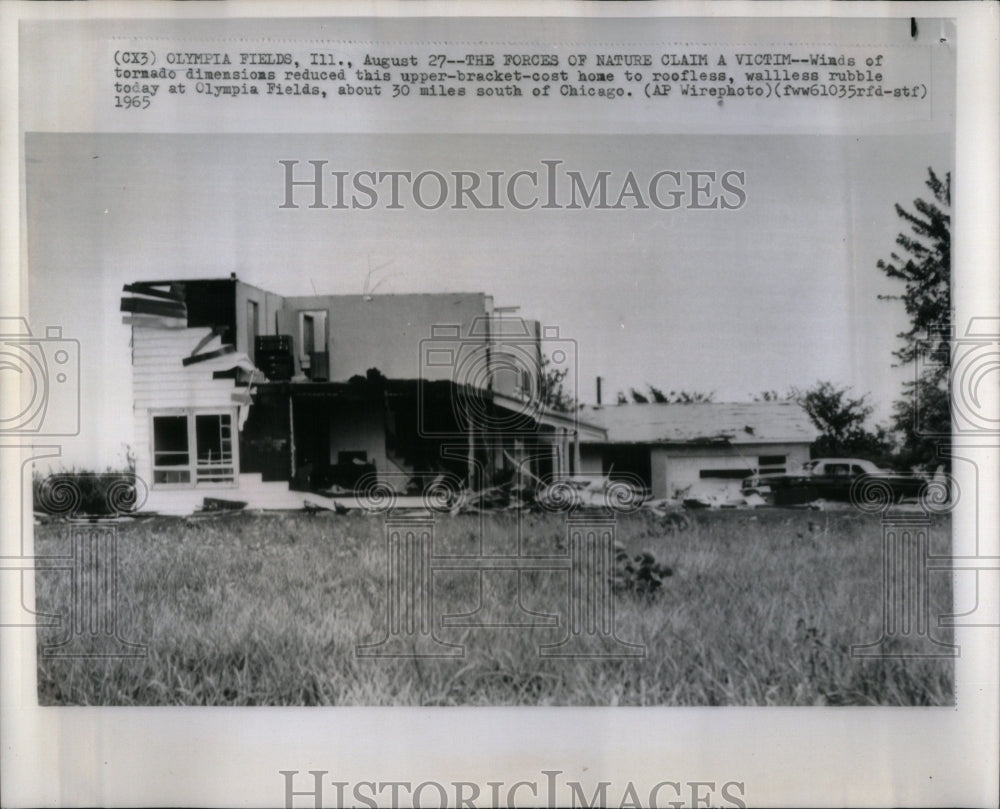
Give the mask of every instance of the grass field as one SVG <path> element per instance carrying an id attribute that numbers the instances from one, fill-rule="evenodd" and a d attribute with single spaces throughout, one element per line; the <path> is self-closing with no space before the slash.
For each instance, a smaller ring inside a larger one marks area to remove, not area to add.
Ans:
<path id="1" fill-rule="evenodd" d="M 647 647 L 640 659 L 540 658 L 537 645 L 559 641 L 565 628 L 439 628 L 441 640 L 465 643 L 465 656 L 457 659 L 374 659 L 355 656 L 356 646 L 380 640 L 386 633 L 386 565 L 382 518 L 362 514 L 245 514 L 198 520 L 156 518 L 122 524 L 119 529 L 120 627 L 125 638 L 147 644 L 145 658 L 53 658 L 41 655 L 41 645 L 59 639 L 61 629 L 39 630 L 39 697 L 41 704 L 172 705 L 953 705 L 953 666 L 950 660 L 852 659 L 849 647 L 878 639 L 882 621 L 882 544 L 879 517 L 850 511 L 765 510 L 693 513 L 690 530 L 670 533 L 644 512 L 618 517 L 617 536 L 631 555 L 647 550 L 674 571 L 654 598 L 625 592 L 616 597 L 618 636 Z M 566 574 L 533 570 L 522 575 L 522 597 L 529 608 L 566 616 Z M 473 610 L 479 590 L 476 572 L 436 572 L 435 615 Z M 435 553 L 468 553 L 478 545 L 476 516 L 438 517 Z M 525 514 L 522 528 L 531 552 L 558 552 L 565 548 L 565 523 L 558 515 Z M 38 610 L 64 612 L 71 596 L 68 572 L 39 572 L 36 581 Z M 65 553 L 69 541 L 65 524 L 37 526 L 35 554 Z M 501 544 L 515 532 L 515 514 L 506 512 L 485 517 L 486 544 Z M 951 611 L 951 576 L 931 573 L 931 615 Z M 936 554 L 950 552 L 950 519 L 938 516 L 932 522 L 931 547 Z M 509 577 L 502 601 L 513 603 L 515 577 Z M 950 641 L 943 629 L 934 636 Z"/>

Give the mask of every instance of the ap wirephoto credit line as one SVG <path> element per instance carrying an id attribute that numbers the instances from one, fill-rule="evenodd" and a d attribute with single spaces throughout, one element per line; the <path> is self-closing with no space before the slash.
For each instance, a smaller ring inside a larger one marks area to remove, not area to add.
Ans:
<path id="1" fill-rule="evenodd" d="M 17 139 L 5 141 L 4 199 L 21 199 L 3 234 L 19 236 L 19 255 L 5 254 L 0 346 L 4 598 L 0 632 L 21 723 L 10 739 L 102 736 L 103 787 L 61 769 L 56 792 L 25 772 L 13 778 L 13 805 L 67 802 L 128 803 L 314 805 L 755 805 L 799 801 L 863 804 L 989 803 L 971 748 L 996 750 L 996 695 L 971 684 L 996 681 L 996 457 L 1000 327 L 987 216 L 998 186 L 978 169 L 996 158 L 968 128 L 967 59 L 997 21 L 974 5 L 922 6 L 917 16 L 865 3 L 835 16 L 677 15 L 656 3 L 516 14 L 498 4 L 479 17 L 402 8 L 354 15 L 306 5 L 267 18 L 251 3 L 225 19 L 206 3 L 177 8 L 147 4 L 103 18 L 85 8 L 51 19 L 20 5 L 3 19 L 16 50 Z M 213 776 L 201 774 L 207 756 L 244 749 Z M 160 786 L 136 791 L 124 774 L 139 766 Z"/>

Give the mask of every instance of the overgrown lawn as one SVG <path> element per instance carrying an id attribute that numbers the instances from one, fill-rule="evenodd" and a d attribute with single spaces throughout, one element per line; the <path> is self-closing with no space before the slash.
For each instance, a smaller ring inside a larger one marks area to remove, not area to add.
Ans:
<path id="1" fill-rule="evenodd" d="M 645 658 L 541 658 L 538 646 L 556 643 L 566 635 L 567 572 L 535 570 L 520 575 L 520 596 L 525 608 L 560 616 L 559 627 L 468 628 L 440 626 L 440 615 L 474 611 L 481 591 L 477 572 L 436 571 L 434 621 L 439 639 L 466 646 L 463 657 L 423 659 L 358 657 L 356 647 L 381 640 L 386 634 L 386 553 L 382 517 L 360 514 L 241 514 L 196 520 L 157 518 L 119 525 L 120 635 L 148 646 L 144 658 L 53 658 L 42 655 L 42 645 L 57 641 L 66 629 L 39 630 L 39 699 L 46 705 L 943 705 L 954 703 L 953 663 L 948 659 L 854 659 L 850 646 L 875 641 L 882 633 L 882 530 L 878 517 L 849 511 L 766 510 L 693 513 L 690 530 L 671 533 L 644 512 L 618 517 L 617 536 L 631 556 L 647 550 L 674 571 L 654 597 L 624 592 L 615 598 L 618 637 L 645 646 Z M 566 549 L 565 519 L 553 514 L 522 514 L 524 549 L 534 554 L 561 553 Z M 435 532 L 435 553 L 472 554 L 480 547 L 478 516 L 438 516 Z M 38 610 L 67 614 L 72 592 L 69 572 L 39 572 L 36 581 Z M 516 549 L 517 514 L 506 512 L 484 517 L 485 546 L 494 552 Z M 70 541 L 66 524 L 36 526 L 36 555 L 66 553 Z M 517 576 L 487 576 L 485 595 L 489 603 L 508 608 L 517 603 Z M 951 611 L 951 576 L 942 571 L 930 574 L 931 617 Z M 934 517 L 931 532 L 931 550 L 942 555 L 950 551 L 950 519 Z M 934 630 L 936 638 L 951 640 L 946 630 Z"/>

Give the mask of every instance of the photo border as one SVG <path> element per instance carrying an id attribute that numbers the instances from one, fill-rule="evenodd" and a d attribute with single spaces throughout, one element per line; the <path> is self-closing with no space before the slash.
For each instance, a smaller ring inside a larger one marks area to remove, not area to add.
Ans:
<path id="1" fill-rule="evenodd" d="M 744 782 L 747 805 L 994 805 L 997 798 L 997 631 L 958 627 L 954 634 L 964 650 L 956 671 L 959 706 L 952 708 L 211 708 L 37 708 L 34 631 L 0 631 L 4 804 L 9 805 L 283 805 L 285 784 L 281 771 L 325 770 L 336 781 L 538 781 L 543 770 L 561 770 L 563 779 L 582 781 L 589 797 L 599 780 L 635 783 L 641 796 L 659 781 Z M 960 2 L 840 5 L 767 3 L 584 6 L 586 16 L 828 17 L 951 17 L 957 20 L 956 232 L 954 304 L 959 325 L 978 314 L 997 311 L 1000 115 L 996 5 Z M 18 127 L 0 127 L 0 316 L 19 316 L 27 311 L 25 199 Z M 116 16 L 126 11 L 122 4 L 99 2 L 82 6 L 12 3 L 0 7 L 0 110 L 4 121 L 17 120 L 20 99 L 17 81 L 19 20 Z M 349 3 L 335 9 L 340 16 L 366 16 L 374 8 L 388 16 L 572 16 L 582 13 L 578 4 L 385 4 Z M 985 494 L 998 491 L 995 442 L 968 448 L 982 459 L 977 482 L 959 465 L 954 473 L 963 491 L 978 491 L 980 513 L 955 512 L 954 535 L 979 525 L 983 552 L 996 554 L 997 504 Z M 21 514 L 30 513 L 29 496 L 18 490 L 27 441 L 0 454 L 0 529 L 5 553 L 18 538 Z M 247 3 L 226 4 L 227 17 L 312 16 L 332 13 L 328 4 Z M 128 6 L 128 17 L 211 17 L 223 11 L 218 4 L 139 3 Z M 996 612 L 996 593 L 983 595 Z"/>

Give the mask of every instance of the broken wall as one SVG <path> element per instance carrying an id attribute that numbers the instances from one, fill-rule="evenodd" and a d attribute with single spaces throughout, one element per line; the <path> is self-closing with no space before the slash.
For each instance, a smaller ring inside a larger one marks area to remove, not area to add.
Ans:
<path id="1" fill-rule="evenodd" d="M 279 333 L 293 335 L 296 372 L 302 373 L 300 314 L 309 312 L 326 311 L 325 345 L 329 354 L 329 377 L 331 381 L 346 381 L 355 376 L 365 376 L 368 369 L 376 368 L 386 377 L 392 379 L 453 379 L 456 365 L 460 364 L 460 351 L 472 344 L 483 344 L 486 338 L 469 335 L 474 321 L 488 314 L 488 297 L 479 293 L 448 294 L 307 296 L 285 298 L 283 308 L 278 314 Z M 432 327 L 453 324 L 459 326 L 457 338 L 432 340 Z M 428 361 L 428 351 L 436 348 L 439 352 Z M 455 360 L 448 361 L 449 351 Z"/>

